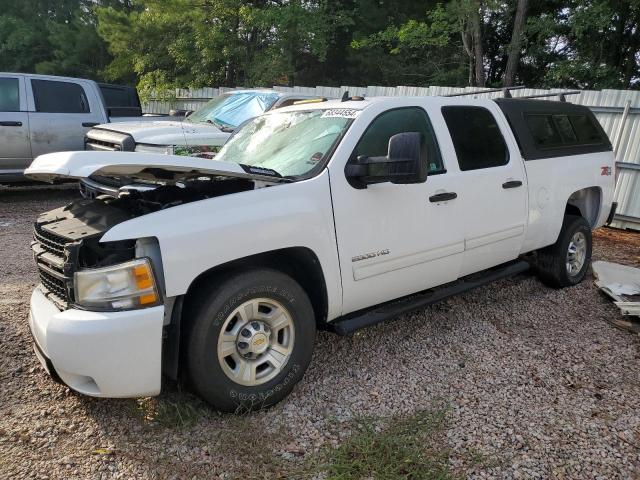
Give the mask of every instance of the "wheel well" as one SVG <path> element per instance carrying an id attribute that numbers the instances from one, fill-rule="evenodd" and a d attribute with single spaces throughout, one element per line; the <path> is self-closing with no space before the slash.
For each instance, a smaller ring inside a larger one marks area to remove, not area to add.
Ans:
<path id="1" fill-rule="evenodd" d="M 601 207 L 601 190 L 597 187 L 590 187 L 574 192 L 569 198 L 565 210 L 565 215 L 569 214 L 581 216 L 586 219 L 592 228 L 596 225 L 599 215 Z"/>
<path id="2" fill-rule="evenodd" d="M 187 291 L 186 298 L 188 303 L 190 294 L 194 292 L 204 283 L 210 283 L 213 277 L 219 278 L 232 271 L 241 269 L 262 268 L 269 268 L 280 271 L 290 276 L 305 290 L 312 304 L 317 324 L 321 325 L 326 321 L 328 309 L 328 301 L 327 290 L 323 272 L 318 259 L 314 252 L 305 247 L 293 247 L 261 253 L 235 260 L 215 267 L 199 275 L 192 283 Z"/>

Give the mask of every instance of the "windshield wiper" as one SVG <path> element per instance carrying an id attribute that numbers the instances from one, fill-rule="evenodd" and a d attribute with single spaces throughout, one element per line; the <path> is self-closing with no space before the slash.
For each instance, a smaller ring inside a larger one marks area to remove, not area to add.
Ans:
<path id="1" fill-rule="evenodd" d="M 249 165 L 243 164 L 238 164 L 246 173 L 268 177 L 271 177 L 283 181 L 292 181 L 292 179 L 283 176 L 275 170 L 269 168 Z"/>

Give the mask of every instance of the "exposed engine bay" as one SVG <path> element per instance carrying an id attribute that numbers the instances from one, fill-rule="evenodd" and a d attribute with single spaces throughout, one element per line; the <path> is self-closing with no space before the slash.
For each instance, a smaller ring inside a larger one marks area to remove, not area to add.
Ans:
<path id="1" fill-rule="evenodd" d="M 147 190 L 124 190 L 117 198 L 105 195 L 92 199 L 82 199 L 60 208 L 41 214 L 35 222 L 32 248 L 39 272 L 41 283 L 57 304 L 64 308 L 73 298 L 73 273 L 82 268 L 94 268 L 111 265 L 133 259 L 136 253 L 136 240 L 103 243 L 98 242 L 104 233 L 114 226 L 130 219 L 177 206 L 214 197 L 251 190 L 259 187 L 260 182 L 247 179 L 217 178 L 191 180 L 178 185 L 166 185 Z"/>
<path id="2" fill-rule="evenodd" d="M 101 201 L 110 206 L 129 213 L 131 218 L 151 213 L 184 204 L 224 195 L 256 189 L 256 181 L 241 179 L 223 179 L 193 180 L 176 185 L 166 185 L 151 189 L 122 189 L 117 199 L 106 196 L 99 197 L 95 200 Z"/>

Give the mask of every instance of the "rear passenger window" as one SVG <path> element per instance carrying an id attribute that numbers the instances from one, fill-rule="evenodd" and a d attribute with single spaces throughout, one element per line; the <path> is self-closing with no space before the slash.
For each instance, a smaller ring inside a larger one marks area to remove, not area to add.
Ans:
<path id="1" fill-rule="evenodd" d="M 421 132 L 422 160 L 428 162 L 428 174 L 444 173 L 444 168 L 440 151 L 432 126 L 426 113 L 421 107 L 406 107 L 388 111 L 382 114 L 372 121 L 355 148 L 351 158 L 354 159 L 362 155 L 370 157 L 375 156 L 386 156 L 388 152 L 388 144 L 391 137 L 399 133 L 412 132 Z"/>
<path id="2" fill-rule="evenodd" d="M 509 162 L 508 149 L 495 119 L 487 109 L 480 107 L 448 106 L 441 109 L 454 145 L 460 169 L 464 171 L 487 168 L 505 165 Z"/>
<path id="3" fill-rule="evenodd" d="M 19 80 L 16 78 L 0 78 L 0 111 L 5 112 L 15 112 L 20 111 L 19 92 Z"/>
<path id="4" fill-rule="evenodd" d="M 46 113 L 89 113 L 90 111 L 86 95 L 83 88 L 79 84 L 66 82 L 43 80 L 38 80 L 32 79 L 31 83 L 33 91 L 36 111 Z"/>

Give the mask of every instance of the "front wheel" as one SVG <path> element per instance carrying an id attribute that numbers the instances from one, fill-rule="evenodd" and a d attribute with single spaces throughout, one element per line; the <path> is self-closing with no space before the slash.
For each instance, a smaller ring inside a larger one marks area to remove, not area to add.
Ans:
<path id="1" fill-rule="evenodd" d="M 190 301 L 190 327 L 186 344 L 187 368 L 191 382 L 198 394 L 219 410 L 231 412 L 253 410 L 269 406 L 283 399 L 302 377 L 311 360 L 315 337 L 315 321 L 313 309 L 306 293 L 293 279 L 275 270 L 260 269 L 238 273 L 211 287 L 201 289 Z"/>
<path id="2" fill-rule="evenodd" d="M 590 263 L 592 254 L 592 234 L 590 226 L 583 217 L 572 215 L 566 215 L 557 242 L 537 252 L 536 267 L 539 278 L 547 285 L 557 288 L 561 288 L 578 284 L 584 279 Z"/>

